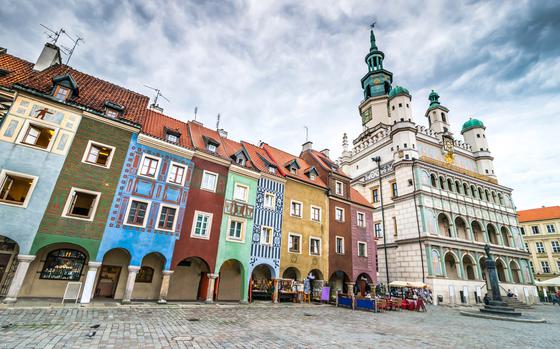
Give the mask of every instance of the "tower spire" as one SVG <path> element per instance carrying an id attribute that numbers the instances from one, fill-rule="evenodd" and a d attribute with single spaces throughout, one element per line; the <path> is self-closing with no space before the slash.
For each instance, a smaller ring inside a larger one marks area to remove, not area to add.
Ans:
<path id="1" fill-rule="evenodd" d="M 372 28 L 370 31 L 370 44 L 371 44 L 370 48 L 370 52 L 377 51 L 378 49 L 377 45 L 376 44 L 376 40 L 375 35 L 373 29 L 373 25 Z"/>

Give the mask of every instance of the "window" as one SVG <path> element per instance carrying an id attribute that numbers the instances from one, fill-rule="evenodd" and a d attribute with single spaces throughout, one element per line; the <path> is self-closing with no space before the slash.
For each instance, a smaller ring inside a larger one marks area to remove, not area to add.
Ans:
<path id="1" fill-rule="evenodd" d="M 528 252 L 530 252 L 528 243 L 526 242 L 524 243 L 525 247 L 525 250 Z"/>
<path id="2" fill-rule="evenodd" d="M 392 192 L 392 197 L 394 198 L 398 196 L 398 191 L 397 184 L 396 182 L 392 182 L 391 184 Z"/>
<path id="3" fill-rule="evenodd" d="M 358 227 L 365 227 L 365 214 L 362 212 L 358 212 L 357 215 L 357 223 Z"/>
<path id="4" fill-rule="evenodd" d="M 534 235 L 539 234 L 539 227 L 537 226 L 533 226 L 532 227 L 531 226 L 532 232 Z"/>
<path id="5" fill-rule="evenodd" d="M 151 205 L 150 201 L 143 201 L 136 199 L 132 199 L 129 204 L 126 217 L 126 222 L 125 224 L 129 225 L 145 227 L 147 220 L 145 219 Z"/>
<path id="6" fill-rule="evenodd" d="M 339 254 L 344 254 L 344 237 L 336 236 L 336 253 Z"/>
<path id="7" fill-rule="evenodd" d="M 244 202 L 248 201 L 248 195 L 249 189 L 247 186 L 235 183 L 234 196 L 234 200 L 242 201 Z"/>
<path id="8" fill-rule="evenodd" d="M 394 236 L 397 236 L 398 234 L 398 228 L 397 221 L 396 217 L 392 217 L 394 230 Z"/>
<path id="9" fill-rule="evenodd" d="M 148 266 L 142 266 L 138 272 L 136 276 L 135 282 L 144 283 L 151 283 L 153 279 L 154 269 Z"/>
<path id="10" fill-rule="evenodd" d="M 469 196 L 468 186 L 465 182 L 463 185 L 463 194 L 467 196 Z"/>
<path id="11" fill-rule="evenodd" d="M 432 187 L 437 188 L 437 183 L 436 176 L 433 174 L 432 173 L 430 177 L 431 185 Z"/>
<path id="12" fill-rule="evenodd" d="M 433 273 L 436 275 L 442 275 L 442 270 L 440 254 L 437 250 L 433 249 L 432 252 L 432 265 Z"/>
<path id="13" fill-rule="evenodd" d="M 269 166 L 268 169 L 268 171 L 274 174 L 276 173 L 276 168 L 273 166 Z"/>
<path id="14" fill-rule="evenodd" d="M 379 201 L 379 190 L 377 189 L 373 189 L 372 192 L 372 199 L 373 203 L 378 203 Z"/>
<path id="15" fill-rule="evenodd" d="M 75 188 L 71 188 L 71 190 L 68 198 L 62 215 L 63 217 L 76 218 L 84 219 L 92 221 L 94 217 L 96 209 L 98 204 L 100 193 L 82 189 Z"/>
<path id="16" fill-rule="evenodd" d="M 178 209 L 176 207 L 164 205 L 160 205 L 160 210 L 158 216 L 158 221 L 157 228 L 161 230 L 174 231 L 175 229 L 176 217 Z"/>
<path id="17" fill-rule="evenodd" d="M 34 124 L 29 124 L 27 129 L 21 141 L 22 145 L 23 144 L 34 146 L 43 149 L 48 149 L 51 143 L 51 140 L 54 138 L 55 130 L 51 128 L 41 126 Z"/>
<path id="18" fill-rule="evenodd" d="M 0 173 L 0 203 L 2 203 L 20 206 L 27 207 L 30 198 L 37 181 L 37 177 L 9 171 L 3 170 Z"/>
<path id="19" fill-rule="evenodd" d="M 266 245 L 272 245 L 273 229 L 272 227 L 264 226 L 261 229 L 260 243 Z"/>
<path id="20" fill-rule="evenodd" d="M 194 211 L 194 217 L 193 226 L 191 234 L 192 237 L 209 239 L 209 238 L 213 214 L 199 211 Z"/>
<path id="21" fill-rule="evenodd" d="M 108 168 L 110 167 L 114 151 L 114 147 L 92 141 L 90 140 L 87 145 L 86 150 L 82 159 L 82 162 L 95 165 L 102 167 Z"/>
<path id="22" fill-rule="evenodd" d="M 560 253 L 560 245 L 559 241 L 552 241 L 551 244 L 553 253 Z"/>
<path id="23" fill-rule="evenodd" d="M 264 207 L 268 209 L 274 209 L 275 207 L 275 201 L 276 197 L 275 194 L 268 192 L 266 192 L 264 196 Z"/>
<path id="24" fill-rule="evenodd" d="M 365 242 L 358 242 L 358 256 L 361 257 L 367 257 L 367 243 Z"/>
<path id="25" fill-rule="evenodd" d="M 316 178 L 316 177 L 315 173 L 311 172 L 310 171 L 309 176 L 310 180 L 315 180 Z"/>
<path id="26" fill-rule="evenodd" d="M 73 281 L 80 281 L 81 275 L 86 258 L 85 254 L 77 250 L 69 249 L 59 249 L 50 252 L 47 256 L 40 275 L 41 279 Z"/>
<path id="27" fill-rule="evenodd" d="M 344 209 L 336 207 L 335 210 L 335 220 L 338 221 L 343 222 L 344 220 Z"/>
<path id="28" fill-rule="evenodd" d="M 336 194 L 339 195 L 343 195 L 343 183 L 339 181 L 337 181 L 335 182 L 335 186 Z"/>
<path id="29" fill-rule="evenodd" d="M 541 261 L 542 272 L 545 273 L 550 273 L 550 267 L 548 261 Z"/>
<path id="30" fill-rule="evenodd" d="M 375 235 L 378 239 L 379 238 L 383 237 L 382 232 L 381 223 L 375 223 L 374 230 L 375 228 Z"/>
<path id="31" fill-rule="evenodd" d="M 166 133 L 166 140 L 171 143 L 178 143 L 179 139 L 179 136 L 175 134 L 171 133 Z"/>
<path id="32" fill-rule="evenodd" d="M 206 171 L 204 171 L 203 174 L 201 185 L 201 189 L 211 191 L 215 193 L 217 184 L 218 174 Z"/>
<path id="33" fill-rule="evenodd" d="M 320 255 L 321 253 L 321 239 L 311 237 L 310 239 L 309 254 L 312 255 Z"/>
<path id="34" fill-rule="evenodd" d="M 545 251 L 544 246 L 542 242 L 536 242 L 536 247 L 537 253 L 542 254 L 540 253 L 545 253 Z"/>
<path id="35" fill-rule="evenodd" d="M 156 178 L 159 167 L 160 161 L 160 159 L 155 157 L 149 156 L 145 154 L 144 154 L 141 161 L 140 171 L 139 174 L 143 176 L 152 178 Z"/>
<path id="36" fill-rule="evenodd" d="M 167 182 L 183 186 L 185 180 L 186 168 L 185 166 L 174 162 L 171 162 L 168 174 L 167 181 Z"/>
<path id="37" fill-rule="evenodd" d="M 105 112 L 105 115 L 110 118 L 118 118 L 120 114 L 120 113 L 113 109 L 107 108 Z"/>
<path id="38" fill-rule="evenodd" d="M 313 221 L 320 222 L 321 220 L 321 208 L 313 206 L 311 206 L 311 220 Z"/>
<path id="39" fill-rule="evenodd" d="M 301 253 L 301 235 L 297 234 L 294 234 L 290 233 L 288 237 L 288 251 L 294 253 Z"/>
<path id="40" fill-rule="evenodd" d="M 297 169 L 294 167 L 290 167 L 290 173 L 295 174 L 296 174 Z"/>
<path id="41" fill-rule="evenodd" d="M 70 91 L 70 89 L 59 85 L 60 86 L 57 86 L 53 95 L 55 99 L 56 99 L 60 101 L 64 101 L 69 97 L 71 89 Z"/>
<path id="42" fill-rule="evenodd" d="M 532 261 L 529 261 L 529 265 L 531 270 L 533 274 L 535 273 L 534 266 Z"/>
<path id="43" fill-rule="evenodd" d="M 548 233 L 555 233 L 555 226 L 552 224 L 547 224 L 546 227 Z"/>
<path id="44" fill-rule="evenodd" d="M 207 147 L 208 151 L 212 152 L 212 153 L 216 152 L 217 146 L 213 144 L 208 144 Z"/>
<path id="45" fill-rule="evenodd" d="M 525 235 L 525 231 L 524 227 L 520 227 L 521 234 L 524 235 Z"/>
<path id="46" fill-rule="evenodd" d="M 242 166 L 244 166 L 246 161 L 243 157 L 239 157 L 236 159 L 236 163 Z"/>
<path id="47" fill-rule="evenodd" d="M 233 219 L 231 219 L 229 224 L 228 237 L 227 235 L 228 240 L 241 241 L 244 239 L 244 221 Z"/>
<path id="48" fill-rule="evenodd" d="M 293 216 L 298 217 L 302 217 L 302 203 L 300 202 L 295 201 L 291 201 L 290 210 L 290 215 Z"/>
<path id="49" fill-rule="evenodd" d="M 557 268 L 560 273 L 560 259 L 558 260 L 557 261 Z"/>

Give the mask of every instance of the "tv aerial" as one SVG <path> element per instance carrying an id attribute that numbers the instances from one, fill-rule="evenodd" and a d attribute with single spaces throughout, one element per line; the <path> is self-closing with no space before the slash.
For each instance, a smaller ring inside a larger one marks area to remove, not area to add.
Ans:
<path id="1" fill-rule="evenodd" d="M 61 28 L 57 31 L 55 31 L 48 27 L 42 24 L 39 25 L 46 29 L 45 33 L 49 39 L 51 44 L 56 45 L 62 34 L 72 41 L 72 48 L 60 44 L 60 50 L 67 56 L 66 65 L 68 65 L 71 58 L 76 48 L 80 41 L 85 42 L 83 37 L 77 36 L 77 38 L 72 37 L 68 32 Z"/>
<path id="2" fill-rule="evenodd" d="M 160 89 L 148 86 L 149 85 L 143 85 L 146 87 L 155 91 L 156 92 L 153 103 L 149 106 L 152 108 L 158 111 L 162 112 L 163 110 L 164 109 L 160 107 L 158 103 L 158 100 L 160 97 L 169 102 L 171 101 L 162 94 Z"/>

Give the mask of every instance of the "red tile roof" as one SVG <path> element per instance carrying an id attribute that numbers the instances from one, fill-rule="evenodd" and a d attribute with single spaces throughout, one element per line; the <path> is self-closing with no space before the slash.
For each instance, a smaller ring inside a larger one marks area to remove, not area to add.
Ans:
<path id="1" fill-rule="evenodd" d="M 142 132 L 153 137 L 166 141 L 166 128 L 180 133 L 179 142 L 177 145 L 192 149 L 193 147 L 190 137 L 187 123 L 176 119 L 153 110 L 148 110 L 146 114 L 146 118 L 142 128 Z"/>
<path id="2" fill-rule="evenodd" d="M 222 145 L 221 137 L 217 131 L 204 127 L 203 125 L 197 122 L 189 121 L 188 124 L 190 136 L 193 145 L 195 149 L 205 152 L 212 155 L 220 157 L 224 159 L 230 160 L 230 159 Z M 215 153 L 208 151 L 206 145 L 205 137 L 210 138 L 221 144 L 217 148 Z"/>
<path id="3" fill-rule="evenodd" d="M 312 149 L 308 150 L 305 150 L 309 152 L 325 170 L 331 172 L 338 174 L 342 176 L 350 178 L 348 175 L 346 175 L 338 165 L 324 154 L 316 150 Z"/>
<path id="4" fill-rule="evenodd" d="M 519 222 L 527 222 L 545 220 L 556 219 L 560 219 L 560 206 L 553 206 L 549 207 L 545 207 L 525 210 L 518 211 Z"/>
<path id="5" fill-rule="evenodd" d="M 50 67 L 40 72 L 36 72 L 28 78 L 16 84 L 16 86 L 22 86 L 44 94 L 50 94 L 53 87 L 53 78 L 58 76 L 69 75 L 73 78 L 78 86 L 79 92 L 79 96 L 75 97 L 70 97 L 66 102 L 95 110 L 100 113 L 105 113 L 105 102 L 111 102 L 120 105 L 124 107 L 124 113 L 123 118 L 139 124 L 143 124 L 148 108 L 149 97 L 140 94 L 106 81 L 81 72 L 62 64 L 58 64 Z"/>
<path id="6" fill-rule="evenodd" d="M 0 74 L 0 86 L 10 88 L 12 84 L 19 82 L 28 78 L 33 74 L 33 68 L 34 64 L 19 58 L 6 53 L 0 55 L 0 69 L 6 71 L 7 75 Z"/>
<path id="7" fill-rule="evenodd" d="M 280 177 L 284 177 L 281 171 L 270 172 L 269 167 L 265 160 L 272 164 L 276 165 L 274 161 L 270 157 L 265 150 L 254 145 L 250 143 L 242 141 L 241 143 L 247 152 L 251 160 L 253 165 L 261 172 L 273 175 Z"/>
<path id="8" fill-rule="evenodd" d="M 373 208 L 373 207 L 368 200 L 364 198 L 365 197 L 358 192 L 358 191 L 353 188 L 350 188 L 350 200 L 355 203 L 365 206 L 370 207 L 368 208 Z"/>
<path id="9" fill-rule="evenodd" d="M 312 167 L 312 166 L 302 159 L 279 149 L 271 146 L 265 143 L 262 148 L 266 150 L 270 158 L 274 160 L 278 167 L 281 167 L 287 177 L 293 178 L 325 188 L 327 187 L 323 181 L 317 176 L 315 180 L 311 180 L 306 174 L 305 176 L 305 171 Z M 296 174 L 292 174 L 289 170 L 285 170 L 287 165 L 294 160 L 295 159 L 300 167 L 296 172 Z"/>

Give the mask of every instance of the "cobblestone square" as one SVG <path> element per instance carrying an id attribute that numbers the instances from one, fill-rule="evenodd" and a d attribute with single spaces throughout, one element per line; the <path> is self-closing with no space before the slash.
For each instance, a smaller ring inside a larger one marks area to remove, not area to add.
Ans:
<path id="1" fill-rule="evenodd" d="M 545 318 L 548 324 L 534 324 L 497 321 L 460 316 L 458 308 L 430 307 L 427 313 L 403 311 L 399 312 L 373 313 L 343 309 L 327 305 L 273 305 L 263 303 L 248 305 L 226 304 L 220 305 L 172 304 L 164 306 L 142 305 L 111 307 L 95 306 L 83 308 L 73 306 L 57 308 L 0 308 L 0 324 L 9 328 L 0 328 L 0 348 L 250 348 L 468 348 L 554 348 L 558 346 L 558 340 L 554 333 L 560 326 L 560 307 L 538 306 L 526 313 Z M 99 328 L 91 331 L 90 326 L 100 324 Z M 97 332 L 89 339 L 87 334 L 92 331 Z"/>

